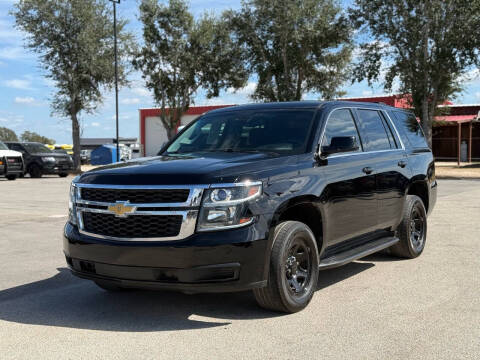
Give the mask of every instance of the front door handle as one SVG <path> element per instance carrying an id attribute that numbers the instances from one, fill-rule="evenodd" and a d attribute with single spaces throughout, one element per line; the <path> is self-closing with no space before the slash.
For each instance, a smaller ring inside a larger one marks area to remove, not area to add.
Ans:
<path id="1" fill-rule="evenodd" d="M 402 168 L 404 168 L 407 164 L 407 162 L 403 160 L 401 160 L 398 162 L 398 166 Z"/>
<path id="2" fill-rule="evenodd" d="M 371 174 L 373 171 L 374 170 L 370 167 L 366 167 L 361 170 L 366 174 Z"/>

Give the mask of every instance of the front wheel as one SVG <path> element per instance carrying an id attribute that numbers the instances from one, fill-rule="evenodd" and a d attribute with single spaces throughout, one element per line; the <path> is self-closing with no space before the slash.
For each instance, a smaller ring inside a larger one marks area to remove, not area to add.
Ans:
<path id="1" fill-rule="evenodd" d="M 68 176 L 68 173 L 59 173 L 59 177 L 62 177 L 63 178 Z"/>
<path id="2" fill-rule="evenodd" d="M 32 164 L 29 169 L 29 173 L 32 178 L 41 178 L 43 174 L 42 175 L 42 170 L 38 165 L 34 164 Z"/>
<path id="3" fill-rule="evenodd" d="M 410 259 L 418 257 L 422 253 L 426 243 L 427 227 L 427 216 L 425 207 L 421 198 L 414 195 L 407 195 L 406 202 L 404 209 L 402 222 L 397 229 L 397 236 L 399 237 L 400 241 L 389 249 L 391 254 L 401 257 Z"/>
<path id="4" fill-rule="evenodd" d="M 310 228 L 303 223 L 296 221 L 287 221 L 279 224 L 275 229 L 273 246 L 271 252 L 268 282 L 266 287 L 253 290 L 256 300 L 261 307 L 272 310 L 290 313 L 298 312 L 306 307 L 312 298 L 317 286 L 319 261 L 316 240 Z"/>
<path id="5" fill-rule="evenodd" d="M 18 175 L 7 175 L 6 178 L 11 181 L 16 180 L 17 176 Z"/>

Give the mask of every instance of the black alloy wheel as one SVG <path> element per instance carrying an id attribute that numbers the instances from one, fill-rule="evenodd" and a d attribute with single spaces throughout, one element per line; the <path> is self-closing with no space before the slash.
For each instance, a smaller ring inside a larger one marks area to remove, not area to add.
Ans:
<path id="1" fill-rule="evenodd" d="M 318 268 L 319 264 L 317 243 L 314 235 L 306 224 L 296 221 L 286 221 L 275 226 L 273 244 L 270 256 L 270 263 L 268 281 L 266 287 L 254 289 L 254 295 L 259 305 L 266 309 L 290 313 L 296 312 L 305 308 L 311 300 L 316 289 L 319 275 Z"/>
<path id="2" fill-rule="evenodd" d="M 397 229 L 397 237 L 401 240 L 389 249 L 389 252 L 394 255 L 405 258 L 417 258 L 423 251 L 426 243 L 427 229 L 427 213 L 423 202 L 420 197 L 413 195 L 407 195 L 406 202 L 404 209 L 402 222 L 400 224 Z"/>
<path id="3" fill-rule="evenodd" d="M 36 164 L 32 164 L 29 168 L 29 173 L 32 178 L 41 178 L 43 174 L 41 168 Z"/>

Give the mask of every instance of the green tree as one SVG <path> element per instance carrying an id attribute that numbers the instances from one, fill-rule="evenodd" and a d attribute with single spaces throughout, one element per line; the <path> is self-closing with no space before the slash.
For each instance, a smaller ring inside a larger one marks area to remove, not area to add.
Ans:
<path id="1" fill-rule="evenodd" d="M 4 127 L 0 127 L 0 141 L 18 141 L 18 138 L 15 132 L 12 130 L 8 128 Z"/>
<path id="2" fill-rule="evenodd" d="M 41 66 L 45 71 L 47 77 L 53 80 L 57 89 L 52 101 L 52 109 L 54 113 L 70 118 L 72 123 L 72 134 L 74 150 L 74 161 L 76 169 L 80 171 L 80 136 L 79 113 L 84 112 L 93 112 L 103 100 L 102 91 L 111 89 L 114 83 L 114 64 L 113 19 L 110 3 L 106 0 L 21 0 L 15 4 L 12 12 L 16 19 L 16 26 L 27 34 L 27 47 L 39 54 Z M 132 37 L 124 30 L 126 21 L 120 18 L 117 23 L 119 46 L 119 79 L 121 84 L 125 83 L 125 65 L 124 56 L 129 50 Z"/>
<path id="3" fill-rule="evenodd" d="M 23 141 L 30 142 L 37 142 L 45 144 L 55 144 L 55 140 L 53 139 L 48 138 L 37 133 L 28 131 L 24 131 L 19 138 Z"/>
<path id="4" fill-rule="evenodd" d="M 239 45 L 245 52 L 245 64 L 250 74 L 259 80 L 252 98 L 260 100 L 275 101 L 286 101 L 301 100 L 305 93 L 316 92 L 326 99 L 340 95 L 338 88 L 347 78 L 347 67 L 349 63 L 352 49 L 350 40 L 352 34 L 348 20 L 343 14 L 338 1 L 334 0 L 243 0 L 241 10 L 225 12 L 225 17 L 229 19 Z"/>
<path id="5" fill-rule="evenodd" d="M 360 43 L 358 61 L 354 66 L 354 78 L 359 81 L 366 79 L 370 84 L 384 77 L 384 89 L 391 92 L 397 79 L 399 84 L 397 91 L 410 95 L 411 104 L 420 120 L 422 127 L 431 146 L 433 119 L 439 104 L 456 95 L 461 89 L 462 79 L 467 71 L 480 64 L 479 52 L 480 46 L 480 37 L 474 35 L 475 29 L 480 29 L 480 0 L 427 0 L 423 1 L 403 0 L 356 0 L 354 8 L 349 11 L 355 26 L 367 41 Z"/>
<path id="6" fill-rule="evenodd" d="M 154 99 L 158 106 L 163 110 L 160 117 L 170 139 L 174 136 L 182 115 L 193 102 L 195 95 L 200 88 L 204 89 L 208 98 L 218 96 L 221 89 L 228 87 L 242 87 L 247 79 L 241 58 L 241 49 L 237 48 L 232 40 L 226 23 L 214 16 L 206 14 L 197 21 L 191 14 L 185 1 L 181 0 L 171 0 L 165 5 L 160 3 L 156 0 L 143 0 L 140 5 L 140 19 L 143 24 L 143 33 L 144 45 L 134 56 L 133 64 L 136 69 L 141 71 L 147 87 L 153 92 Z"/>

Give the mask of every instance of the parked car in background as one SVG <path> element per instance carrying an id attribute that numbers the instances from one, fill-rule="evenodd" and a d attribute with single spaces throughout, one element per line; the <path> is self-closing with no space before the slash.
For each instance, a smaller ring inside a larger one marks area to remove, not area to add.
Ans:
<path id="1" fill-rule="evenodd" d="M 67 263 L 75 275 L 95 281 L 98 286 L 111 292 L 129 288 L 169 289 L 190 292 L 226 292 L 252 289 L 260 306 L 275 311 L 296 312 L 307 306 L 316 291 L 320 270 L 336 267 L 385 249 L 393 255 L 405 258 L 416 258 L 423 252 L 427 234 L 427 217 L 436 203 L 437 186 L 433 156 L 414 114 L 385 105 L 339 101 L 304 102 L 244 105 L 208 112 L 190 124 L 155 157 L 114 164 L 87 172 L 75 178 L 70 189 L 69 218 L 64 230 L 64 251 Z M 400 272 L 392 282 L 405 280 L 405 274 Z"/>
<path id="2" fill-rule="evenodd" d="M 51 150 L 43 144 L 35 142 L 5 142 L 9 149 L 17 151 L 23 154 L 25 173 L 29 173 L 32 178 L 38 178 L 46 174 L 56 174 L 62 177 L 66 177 L 74 169 L 71 157 L 67 154 L 55 152 Z"/>
<path id="3" fill-rule="evenodd" d="M 5 176 L 9 180 L 14 180 L 18 177 L 22 175 L 24 171 L 24 166 L 23 162 L 22 153 L 9 149 L 4 143 L 0 141 L 0 176 Z"/>
<path id="4" fill-rule="evenodd" d="M 91 154 L 91 150 L 88 150 L 84 149 L 80 151 L 80 154 L 81 164 L 89 164 L 90 162 Z"/>

